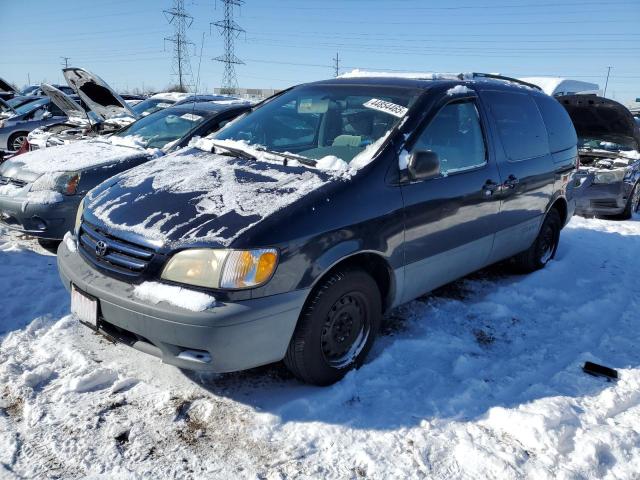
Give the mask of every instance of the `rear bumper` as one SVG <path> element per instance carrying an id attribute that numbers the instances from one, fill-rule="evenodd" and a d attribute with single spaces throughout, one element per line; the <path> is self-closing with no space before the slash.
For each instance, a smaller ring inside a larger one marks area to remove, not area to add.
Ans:
<path id="1" fill-rule="evenodd" d="M 48 204 L 32 203 L 25 197 L 14 197 L 0 196 L 0 225 L 40 238 L 58 240 L 62 239 L 65 233 L 73 230 L 77 211 L 82 196 L 64 196 L 62 202 Z"/>
<path id="2" fill-rule="evenodd" d="M 58 266 L 61 279 L 67 290 L 73 284 L 81 290 L 97 298 L 99 302 L 100 330 L 116 340 L 161 358 L 163 362 L 185 369 L 210 371 L 220 373 L 247 369 L 281 360 L 285 354 L 309 290 L 300 290 L 272 296 L 233 303 L 223 303 L 202 312 L 189 311 L 164 302 L 153 304 L 141 300 L 133 295 L 133 285 L 104 275 L 87 264 L 77 252 L 72 252 L 63 241 L 58 250 Z M 204 353 L 209 362 L 191 358 L 194 351 Z"/>

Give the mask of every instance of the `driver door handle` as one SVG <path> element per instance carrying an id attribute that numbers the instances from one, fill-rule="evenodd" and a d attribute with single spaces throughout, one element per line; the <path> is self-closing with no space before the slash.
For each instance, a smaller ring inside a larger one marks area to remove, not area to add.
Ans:
<path id="1" fill-rule="evenodd" d="M 485 183 L 482 188 L 483 195 L 487 198 L 492 196 L 497 189 L 501 188 L 499 184 L 489 179 Z"/>
<path id="2" fill-rule="evenodd" d="M 512 174 L 505 180 L 504 184 L 505 188 L 514 189 L 519 183 L 519 179 Z"/>

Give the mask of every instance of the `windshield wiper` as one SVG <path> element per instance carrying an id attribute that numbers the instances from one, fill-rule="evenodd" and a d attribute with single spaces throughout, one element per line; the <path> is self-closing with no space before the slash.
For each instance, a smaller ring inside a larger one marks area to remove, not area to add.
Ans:
<path id="1" fill-rule="evenodd" d="M 260 151 L 282 157 L 285 160 L 284 165 L 287 166 L 286 160 L 294 160 L 308 166 L 316 166 L 317 162 L 316 160 L 306 157 L 289 153 L 285 153 L 281 152 L 264 149 L 259 149 Z"/>
<path id="2" fill-rule="evenodd" d="M 214 142 L 214 149 L 221 149 L 226 151 L 228 153 L 222 152 L 213 152 L 222 155 L 226 155 L 230 154 L 244 159 L 251 160 L 258 160 L 255 156 L 250 153 L 238 148 L 232 147 L 225 145 L 221 145 Z"/>

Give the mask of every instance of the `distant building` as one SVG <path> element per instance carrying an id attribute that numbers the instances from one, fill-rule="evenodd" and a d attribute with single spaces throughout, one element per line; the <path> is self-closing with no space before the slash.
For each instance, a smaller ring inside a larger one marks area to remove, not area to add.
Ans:
<path id="1" fill-rule="evenodd" d="M 563 78 L 557 77 L 524 77 L 519 79 L 538 86 L 547 94 L 553 96 L 571 95 L 580 93 L 601 94 L 599 84 L 587 82 Z"/>
<path id="2" fill-rule="evenodd" d="M 246 88 L 237 88 L 231 95 L 241 98 L 255 101 L 262 100 L 271 96 L 281 91 L 280 89 L 268 89 Z M 214 88 L 214 94 L 228 94 L 227 91 L 221 88 Z"/>

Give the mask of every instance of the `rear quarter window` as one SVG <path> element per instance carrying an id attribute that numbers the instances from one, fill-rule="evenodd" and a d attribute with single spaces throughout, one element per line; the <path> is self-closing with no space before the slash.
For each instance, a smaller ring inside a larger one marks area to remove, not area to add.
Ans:
<path id="1" fill-rule="evenodd" d="M 498 129 L 499 136 L 508 160 L 513 161 L 519 161 L 538 157 L 549 154 L 549 144 L 545 125 L 536 104 L 528 93 L 493 91 L 487 91 L 483 95 L 487 102 Z"/>
<path id="2" fill-rule="evenodd" d="M 548 136 L 550 149 L 552 153 L 558 152 L 572 148 L 577 146 L 577 137 L 575 129 L 570 117 L 567 112 L 557 100 L 549 96 L 535 95 L 534 100 L 538 107 L 546 125 Z"/>

